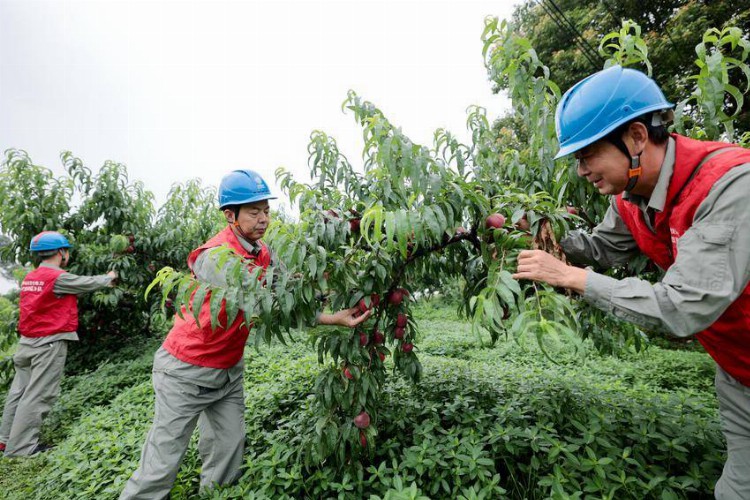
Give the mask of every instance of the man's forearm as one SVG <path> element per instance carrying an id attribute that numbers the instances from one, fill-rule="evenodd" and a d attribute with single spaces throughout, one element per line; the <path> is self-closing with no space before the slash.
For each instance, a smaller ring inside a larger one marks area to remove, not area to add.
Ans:
<path id="1" fill-rule="evenodd" d="M 109 286 L 113 278 L 109 275 L 85 276 L 80 276 L 69 273 L 63 273 L 56 280 L 53 291 L 57 295 L 66 295 L 70 294 L 75 295 L 92 292 L 105 287 Z"/>
<path id="2" fill-rule="evenodd" d="M 571 290 L 579 294 L 583 294 L 586 288 L 587 276 L 589 272 L 588 270 L 572 266 L 568 266 L 568 269 L 566 275 L 563 280 L 562 285 L 563 287 Z"/>

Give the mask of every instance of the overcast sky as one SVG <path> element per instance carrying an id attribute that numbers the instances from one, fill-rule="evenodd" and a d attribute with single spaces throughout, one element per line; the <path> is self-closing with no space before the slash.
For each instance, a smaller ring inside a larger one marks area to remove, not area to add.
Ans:
<path id="1" fill-rule="evenodd" d="M 466 139 L 466 106 L 477 104 L 486 107 L 491 119 L 509 107 L 506 97 L 492 94 L 482 59 L 480 37 L 486 15 L 508 18 L 516 1 L 337 1 L 79 1 L 0 0 L 0 148 L 25 148 L 35 162 L 62 174 L 58 153 L 69 149 L 95 171 L 107 159 L 125 163 L 132 178 L 142 180 L 161 203 L 172 183 L 196 176 L 215 186 L 229 169 L 252 167 L 272 182 L 274 169 L 283 165 L 300 180 L 309 180 L 306 148 L 311 130 L 322 129 L 337 139 L 340 148 L 356 166 L 361 165 L 361 131 L 340 106 L 350 88 L 379 107 L 417 143 L 432 145 L 432 131 L 443 126 Z"/>

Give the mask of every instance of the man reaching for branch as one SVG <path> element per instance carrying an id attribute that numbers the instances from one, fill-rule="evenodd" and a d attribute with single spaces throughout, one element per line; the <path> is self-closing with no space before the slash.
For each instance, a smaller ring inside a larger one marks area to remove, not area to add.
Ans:
<path id="1" fill-rule="evenodd" d="M 242 313 L 227 327 L 212 328 L 210 302 L 206 299 L 200 307 L 199 324 L 188 311 L 183 310 L 183 318 L 176 314 L 174 325 L 154 357 L 153 380 L 155 395 L 155 410 L 154 421 L 144 443 L 139 467 L 126 485 L 119 499 L 162 499 L 168 497 L 197 422 L 200 436 L 198 447 L 203 463 L 201 474 L 201 490 L 216 484 L 230 484 L 239 478 L 245 440 L 243 377 L 243 354 L 249 331 Z M 275 264 L 269 248 L 261 241 L 269 224 L 269 200 L 274 198 L 264 180 L 255 172 L 248 170 L 235 170 L 223 178 L 219 190 L 219 205 L 229 223 L 224 229 L 189 255 L 188 264 L 197 280 L 216 286 L 227 285 L 226 266 L 221 267 L 215 254 L 207 250 L 225 245 L 248 262 L 251 269 L 268 267 Z M 358 307 L 331 314 L 321 313 L 317 323 L 353 328 L 368 318 L 370 311 L 358 317 Z M 224 304 L 218 318 L 225 326 L 228 318 Z"/>
<path id="2" fill-rule="evenodd" d="M 603 194 L 612 196 L 611 206 L 591 235 L 575 232 L 560 243 L 570 262 L 581 264 L 595 263 L 605 268 L 621 265 L 641 252 L 666 272 L 661 282 L 653 284 L 637 278 L 618 280 L 594 272 L 567 265 L 541 251 L 524 251 L 519 255 L 516 279 L 528 279 L 574 290 L 593 305 L 620 318 L 648 328 L 666 331 L 678 337 L 695 336 L 717 363 L 716 386 L 724 435 L 728 445 L 728 459 L 714 491 L 717 499 L 750 499 L 750 313 L 750 212 L 747 208 L 747 196 L 750 191 L 750 151 L 727 143 L 699 141 L 666 132 L 665 123 L 672 117 L 671 107 L 654 81 L 639 71 L 614 66 L 586 78 L 567 91 L 558 105 L 556 119 L 560 150 L 555 158 L 576 154 L 578 175 L 586 178 Z"/>

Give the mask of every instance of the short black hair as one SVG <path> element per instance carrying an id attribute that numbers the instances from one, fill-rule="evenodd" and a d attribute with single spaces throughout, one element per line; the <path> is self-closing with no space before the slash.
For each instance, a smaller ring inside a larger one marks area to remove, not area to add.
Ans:
<path id="1" fill-rule="evenodd" d="M 652 125 L 652 119 L 653 113 L 647 113 L 625 123 L 608 134 L 609 137 L 621 138 L 624 133 L 632 123 L 638 122 L 642 123 L 646 126 L 649 138 L 654 144 L 660 145 L 666 143 L 670 136 L 666 125 L 662 124 L 656 126 Z"/>
<path id="2" fill-rule="evenodd" d="M 242 205 L 231 204 L 230 205 L 226 205 L 220 208 L 222 212 L 225 210 L 230 210 L 234 213 L 234 217 L 235 221 L 239 218 L 239 214 L 241 206 Z"/>
<path id="3" fill-rule="evenodd" d="M 59 253 L 63 249 L 57 249 L 53 250 L 36 251 L 32 252 L 32 263 L 37 266 L 41 264 L 41 263 L 49 258 L 53 257 Z"/>

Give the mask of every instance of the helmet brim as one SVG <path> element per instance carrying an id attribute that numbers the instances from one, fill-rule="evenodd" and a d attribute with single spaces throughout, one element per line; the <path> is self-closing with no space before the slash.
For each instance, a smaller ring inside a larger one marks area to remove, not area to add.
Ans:
<path id="1" fill-rule="evenodd" d="M 233 206 L 240 206 L 261 201 L 268 200 L 274 200 L 279 198 L 275 196 L 261 195 L 258 196 L 250 197 L 234 201 L 231 203 L 227 203 L 221 206 L 220 205 L 220 210 L 224 210 L 226 207 Z"/>

